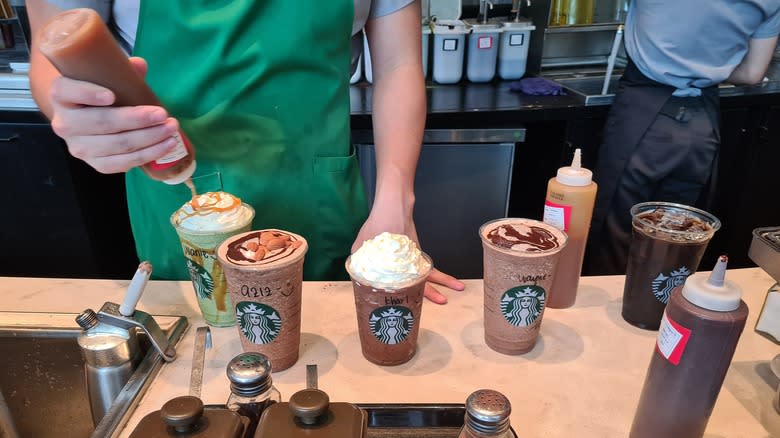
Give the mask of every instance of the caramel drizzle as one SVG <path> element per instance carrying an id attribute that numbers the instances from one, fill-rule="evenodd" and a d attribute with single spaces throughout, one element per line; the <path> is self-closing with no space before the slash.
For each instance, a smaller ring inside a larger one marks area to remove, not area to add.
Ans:
<path id="1" fill-rule="evenodd" d="M 302 244 L 296 237 L 277 230 L 264 230 L 251 233 L 230 243 L 226 252 L 226 257 L 235 263 L 243 262 L 258 265 L 271 263 L 292 256 Z M 284 247 L 272 250 L 268 250 L 264 253 L 262 258 L 258 260 L 247 258 L 241 250 L 248 251 L 249 249 L 245 244 L 256 239 L 260 240 L 262 233 L 273 233 L 274 238 L 281 238 L 286 239 Z"/>
<path id="2" fill-rule="evenodd" d="M 225 212 L 233 210 L 239 207 L 242 202 L 240 198 L 224 192 L 208 192 L 204 195 L 214 194 L 213 201 L 201 204 L 198 200 L 199 196 L 194 196 L 188 203 L 192 208 L 192 212 L 188 213 L 183 212 L 179 221 L 196 216 L 205 216 L 217 212 Z M 226 206 L 216 206 L 226 198 L 225 197 L 229 198 L 232 202 Z"/>

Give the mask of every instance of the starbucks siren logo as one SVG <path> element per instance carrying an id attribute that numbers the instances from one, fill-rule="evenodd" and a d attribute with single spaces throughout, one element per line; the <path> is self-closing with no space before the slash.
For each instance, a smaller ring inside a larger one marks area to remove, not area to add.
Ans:
<path id="1" fill-rule="evenodd" d="M 189 259 L 187 259 L 187 266 L 197 297 L 201 299 L 209 299 L 212 295 L 214 287 L 214 283 L 213 279 L 207 270 L 201 266 Z"/>
<path id="2" fill-rule="evenodd" d="M 686 279 L 691 273 L 689 269 L 683 266 L 678 269 L 673 271 L 667 276 L 661 273 L 652 281 L 652 289 L 653 293 L 658 300 L 665 304 L 668 303 L 672 291 L 677 287 L 683 285 Z"/>
<path id="3" fill-rule="evenodd" d="M 521 327 L 531 325 L 541 314 L 545 305 L 545 292 L 544 288 L 534 285 L 513 287 L 503 294 L 500 304 L 501 311 L 506 320 L 512 325 Z"/>
<path id="4" fill-rule="evenodd" d="M 404 340 L 412 329 L 414 325 L 414 319 L 413 312 L 406 307 L 400 306 L 386 306 L 375 309 L 369 316 L 369 326 L 372 332 L 380 342 L 387 344 L 398 344 Z"/>
<path id="5" fill-rule="evenodd" d="M 275 340 L 280 333 L 282 322 L 277 312 L 271 307 L 264 304 L 244 301 L 240 302 L 236 305 L 236 315 L 240 330 L 249 341 L 255 344 L 266 344 Z"/>

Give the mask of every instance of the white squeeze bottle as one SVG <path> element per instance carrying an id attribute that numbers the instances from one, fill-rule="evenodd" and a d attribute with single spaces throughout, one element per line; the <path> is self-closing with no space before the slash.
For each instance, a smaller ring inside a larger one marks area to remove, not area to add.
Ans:
<path id="1" fill-rule="evenodd" d="M 598 186 L 592 180 L 592 171 L 581 167 L 581 151 L 578 147 L 575 151 L 571 166 L 559 168 L 556 176 L 549 180 L 545 204 L 543 221 L 567 233 L 568 242 L 561 252 L 554 280 L 548 296 L 546 306 L 552 308 L 568 308 L 574 304 L 595 201 Z"/>

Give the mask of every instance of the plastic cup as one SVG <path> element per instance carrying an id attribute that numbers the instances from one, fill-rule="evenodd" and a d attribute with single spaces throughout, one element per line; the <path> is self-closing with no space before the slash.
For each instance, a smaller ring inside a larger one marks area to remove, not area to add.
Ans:
<path id="1" fill-rule="evenodd" d="M 663 202 L 647 202 L 637 204 L 631 208 L 633 230 L 631 244 L 627 261 L 627 267 L 623 298 L 622 316 L 625 321 L 640 328 L 651 330 L 658 330 L 664 310 L 673 290 L 682 287 L 687 277 L 696 271 L 709 242 L 714 234 L 720 227 L 720 221 L 710 213 L 686 205 Z"/>
<path id="2" fill-rule="evenodd" d="M 425 285 L 432 266 L 430 257 L 423 252 L 422 256 L 426 259 L 431 267 L 416 278 L 399 285 L 393 285 L 374 283 L 361 278 L 350 270 L 350 256 L 345 264 L 352 281 L 355 301 L 359 337 L 363 356 L 372 363 L 385 366 L 399 365 L 408 362 L 416 353 Z"/>
<path id="3" fill-rule="evenodd" d="M 507 218 L 487 222 L 480 227 L 479 234 L 483 242 L 484 326 L 486 344 L 495 351 L 510 355 L 523 354 L 533 349 L 537 340 L 547 300 L 561 253 L 567 242 L 567 236 L 555 227 L 536 220 L 517 218 Z M 503 233 L 510 229 L 515 230 L 516 236 Z"/>
<path id="4" fill-rule="evenodd" d="M 219 245 L 227 238 L 250 229 L 255 213 L 251 206 L 242 203 L 242 207 L 250 209 L 251 213 L 244 222 L 237 223 L 218 231 L 197 231 L 184 228 L 176 221 L 177 213 L 172 214 L 170 221 L 176 230 L 180 240 L 201 313 L 206 323 L 216 327 L 225 327 L 234 325 L 236 320 L 229 294 L 227 292 L 227 286 L 222 267 L 217 260 L 216 252 Z"/>
<path id="5" fill-rule="evenodd" d="M 267 229 L 238 234 L 224 241 L 216 253 L 226 275 L 228 289 L 234 306 L 234 317 L 238 322 L 237 327 L 243 351 L 261 353 L 269 358 L 274 373 L 288 368 L 298 361 L 301 331 L 301 313 L 303 266 L 308 244 L 302 236 L 278 229 Z M 256 260 L 244 256 L 253 254 L 256 243 L 265 255 Z M 252 249 L 251 254 L 241 249 Z M 272 239 L 282 239 L 282 243 L 276 242 Z"/>

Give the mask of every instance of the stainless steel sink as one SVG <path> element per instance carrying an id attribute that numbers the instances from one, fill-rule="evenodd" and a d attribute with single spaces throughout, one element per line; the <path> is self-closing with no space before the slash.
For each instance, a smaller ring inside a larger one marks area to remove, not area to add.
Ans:
<path id="1" fill-rule="evenodd" d="M 579 98 L 585 105 L 600 105 L 611 104 L 614 99 L 615 93 L 617 89 L 620 75 L 613 75 L 610 79 L 606 95 L 602 93 L 605 76 L 601 76 L 574 77 L 568 78 L 555 78 L 554 80 L 565 88 L 569 94 Z"/>
<path id="2" fill-rule="evenodd" d="M 75 322 L 76 314 L 62 314 L 15 312 L 0 312 L 0 386 L 13 424 L 7 424 L 0 414 L 0 437 L 12 436 L 8 431 L 15 429 L 21 438 L 75 437 L 112 437 L 118 434 L 163 364 L 162 358 L 151 346 L 142 331 L 137 332 L 143 349 L 143 359 L 99 425 L 93 424 L 85 380 L 84 363 L 76 339 L 81 329 Z M 153 316 L 173 345 L 178 344 L 188 325 L 186 318 L 178 316 Z"/>

